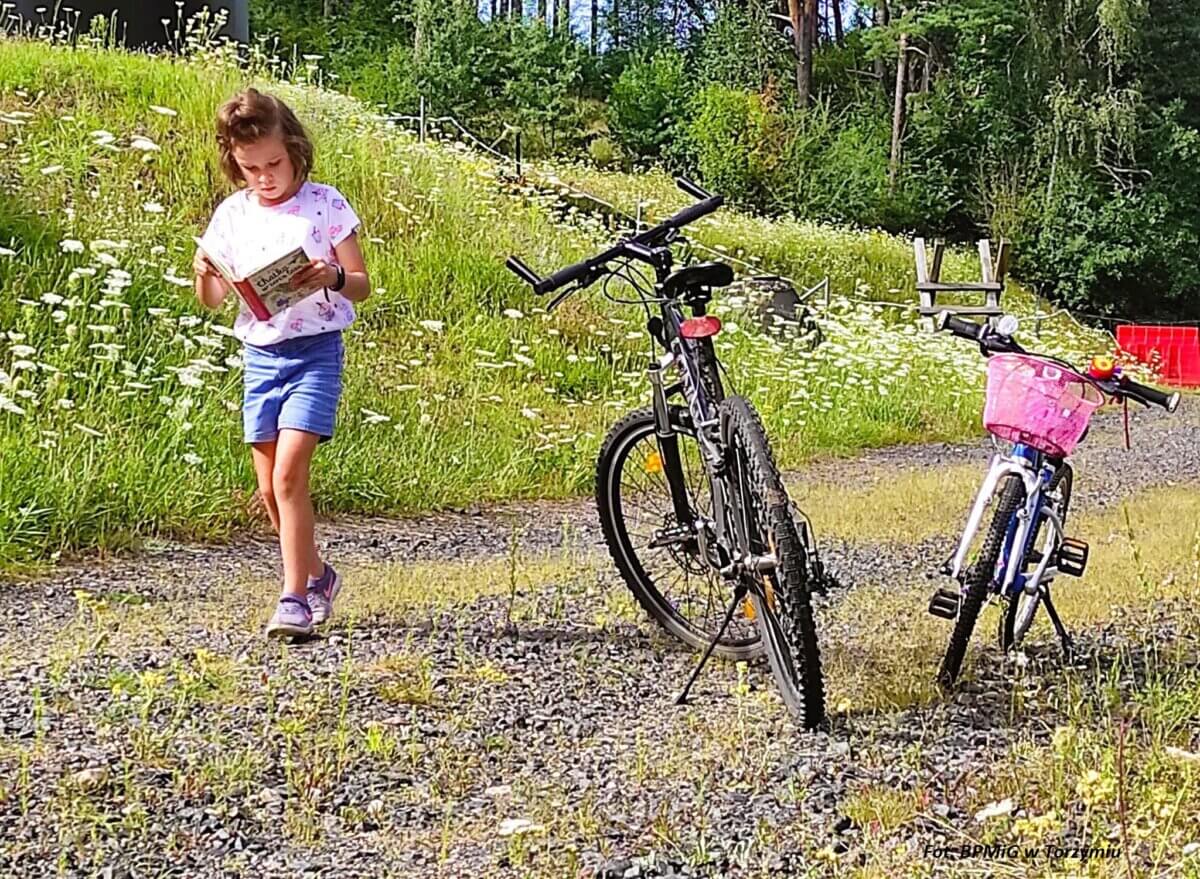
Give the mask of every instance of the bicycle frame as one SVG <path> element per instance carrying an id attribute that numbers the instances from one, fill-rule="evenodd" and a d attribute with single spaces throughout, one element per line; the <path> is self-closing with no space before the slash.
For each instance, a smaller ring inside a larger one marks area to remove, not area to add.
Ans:
<path id="1" fill-rule="evenodd" d="M 1055 471 L 1041 452 L 1022 444 L 1016 444 L 1008 455 L 995 454 L 973 505 L 957 549 L 950 564 L 950 575 L 961 582 L 964 577 L 967 554 L 983 522 L 984 514 L 1000 483 L 1006 476 L 1015 475 L 1021 479 L 1025 489 L 1025 501 L 1010 523 L 1003 550 L 998 560 L 994 579 L 999 594 L 1008 595 L 1021 588 L 1032 596 L 1043 585 L 1053 580 L 1058 574 L 1057 567 L 1050 564 L 1064 537 L 1064 528 L 1055 503 L 1046 492 Z M 1027 576 L 1022 574 L 1026 557 L 1031 549 L 1039 524 L 1044 521 L 1047 526 L 1040 559 L 1035 569 Z"/>
<path id="2" fill-rule="evenodd" d="M 667 350 L 648 370 L 652 391 L 652 404 L 660 453 L 663 457 L 678 523 L 688 528 L 699 544 L 703 557 L 710 566 L 724 575 L 729 575 L 737 562 L 759 574 L 772 572 L 777 564 L 773 554 L 734 559 L 728 551 L 734 544 L 728 530 L 728 502 L 724 476 L 725 455 L 717 433 L 719 424 L 699 375 L 696 344 L 681 333 L 682 318 L 679 301 L 665 298 L 661 303 Z M 669 442 L 676 434 L 670 423 L 668 398 L 675 388 L 668 388 L 662 376 L 675 365 L 679 370 L 678 391 L 683 394 L 694 425 L 712 495 L 712 519 L 706 518 L 686 507 L 686 486 L 673 484 L 671 469 L 679 466 L 678 447 Z M 717 547 L 725 547 L 728 559 L 715 551 Z M 715 542 L 709 540 L 710 530 Z"/>

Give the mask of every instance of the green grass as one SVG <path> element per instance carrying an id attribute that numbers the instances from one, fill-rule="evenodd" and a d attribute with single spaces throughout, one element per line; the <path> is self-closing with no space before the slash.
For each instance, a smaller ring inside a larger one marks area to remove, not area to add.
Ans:
<path id="1" fill-rule="evenodd" d="M 251 78 L 211 52 L 193 60 L 165 60 L 90 48 L 72 49 L 8 40 L 0 48 L 0 285 L 0 570 L 13 571 L 77 550 L 123 548 L 156 534 L 216 539 L 254 520 L 252 466 L 240 439 L 240 350 L 226 329 L 233 315 L 205 313 L 194 301 L 189 284 L 190 241 L 228 190 L 218 174 L 211 125 L 216 105 Z M 513 192 L 483 159 L 389 130 L 351 99 L 313 87 L 256 79 L 295 105 L 318 145 L 315 176 L 344 190 L 363 219 L 362 245 L 376 290 L 348 337 L 346 383 L 336 441 L 318 452 L 312 489 L 319 512 L 397 513 L 501 499 L 574 495 L 587 490 L 602 434 L 621 413 L 644 402 L 647 340 L 639 313 L 589 294 L 549 317 L 501 264 L 514 251 L 547 272 L 596 249 L 602 235 L 596 223 L 557 224 L 540 194 Z M 977 431 L 981 366 L 967 346 L 923 335 L 892 311 L 835 300 L 821 318 L 828 342 L 810 353 L 759 334 L 745 303 L 726 298 L 716 309 L 729 325 L 719 344 L 733 381 L 763 412 L 785 467 L 815 456 L 898 442 L 967 436 Z M 897 239 L 769 222 L 728 213 L 718 227 L 728 241 L 744 241 L 768 266 L 810 277 L 798 267 L 837 269 L 839 294 L 852 276 L 869 279 L 859 293 L 903 288 L 912 272 L 906 243 Z M 1047 329 L 1046 346 L 1061 352 L 1100 347 L 1104 341 L 1064 326 Z"/>

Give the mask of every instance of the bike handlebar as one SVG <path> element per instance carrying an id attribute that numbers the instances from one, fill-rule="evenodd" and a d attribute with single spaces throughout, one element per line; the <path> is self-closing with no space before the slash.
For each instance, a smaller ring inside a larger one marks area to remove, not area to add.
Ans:
<path id="1" fill-rule="evenodd" d="M 598 255 L 561 269 L 544 278 L 539 277 L 532 269 L 515 256 L 510 256 L 505 263 L 507 268 L 531 286 L 535 294 L 539 296 L 549 294 L 574 281 L 583 281 L 583 287 L 595 279 L 591 277 L 609 262 L 623 255 L 641 256 L 632 252 L 630 245 L 653 246 L 669 234 L 719 209 L 725 203 L 722 195 L 712 195 L 685 178 L 679 177 L 675 181 L 682 190 L 703 200 L 682 209 L 656 226 L 623 240 L 617 244 Z"/>
<path id="2" fill-rule="evenodd" d="M 1177 409 L 1182 395 L 1178 392 L 1167 393 L 1152 387 L 1138 383 L 1122 376 L 1118 383 L 1118 389 L 1125 394 L 1139 398 L 1146 402 L 1162 407 L 1169 413 L 1173 413 Z"/>
<path id="3" fill-rule="evenodd" d="M 990 356 L 994 353 L 1027 353 L 1012 337 L 1000 333 L 987 325 L 956 317 L 948 311 L 942 311 L 935 319 L 936 330 L 948 330 L 957 336 L 978 343 L 985 355 Z M 1167 393 L 1119 375 L 1109 379 L 1096 379 L 1061 361 L 1057 361 L 1068 367 L 1103 391 L 1115 397 L 1129 397 L 1147 404 L 1158 405 L 1171 414 L 1178 408 L 1181 397 L 1180 392 Z"/>
<path id="4" fill-rule="evenodd" d="M 947 311 L 941 311 L 935 319 L 936 330 L 948 330 L 956 336 L 978 343 L 986 353 L 1026 353 L 1023 348 L 1010 337 L 996 332 L 987 324 L 982 324 L 960 318 Z"/>

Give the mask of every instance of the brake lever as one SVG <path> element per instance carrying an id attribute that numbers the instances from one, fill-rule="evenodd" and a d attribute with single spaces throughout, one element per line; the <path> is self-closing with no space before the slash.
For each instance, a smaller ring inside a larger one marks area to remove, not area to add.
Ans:
<path id="1" fill-rule="evenodd" d="M 570 287 L 561 292 L 550 301 L 547 306 L 547 312 L 551 312 L 566 299 L 575 293 L 591 285 L 599 277 L 599 273 L 594 270 Z"/>

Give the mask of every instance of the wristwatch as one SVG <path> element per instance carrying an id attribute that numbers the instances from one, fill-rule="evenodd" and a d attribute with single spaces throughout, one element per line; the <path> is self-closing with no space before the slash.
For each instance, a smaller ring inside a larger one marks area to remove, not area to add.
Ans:
<path id="1" fill-rule="evenodd" d="M 340 291 L 344 288 L 346 277 L 344 268 L 340 265 L 335 265 L 336 275 L 336 281 L 329 289 L 334 292 Z"/>

